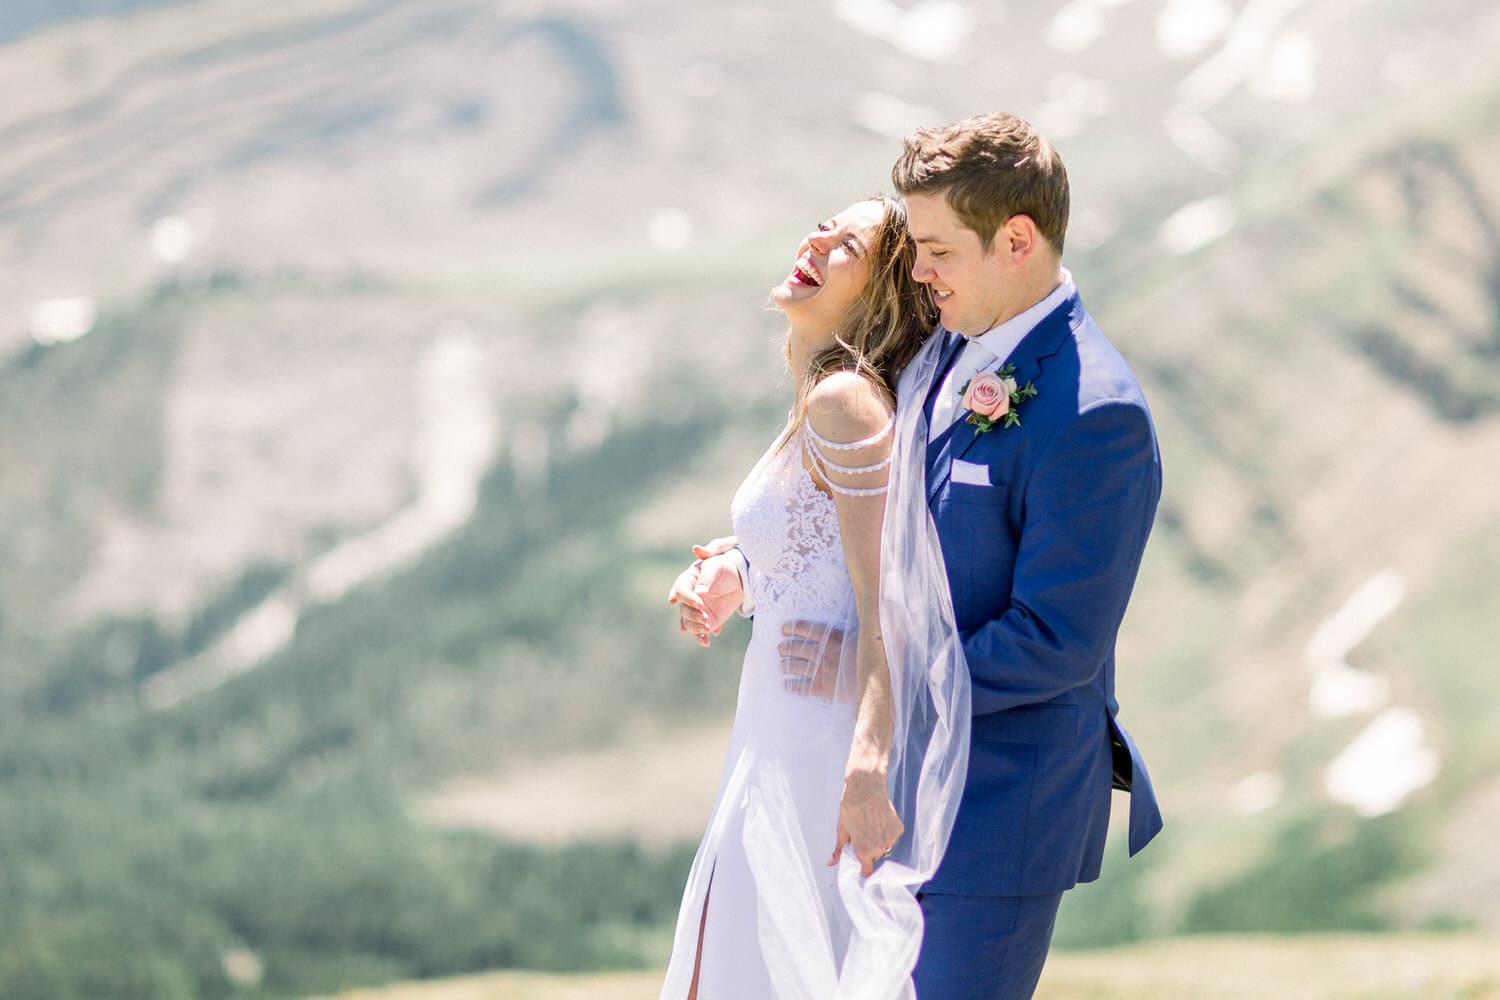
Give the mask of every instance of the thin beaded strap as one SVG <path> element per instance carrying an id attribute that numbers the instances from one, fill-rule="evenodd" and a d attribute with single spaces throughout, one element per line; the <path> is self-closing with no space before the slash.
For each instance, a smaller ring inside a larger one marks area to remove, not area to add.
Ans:
<path id="1" fill-rule="evenodd" d="M 833 450 L 846 451 L 856 450 L 870 446 L 877 443 L 890 434 L 894 427 L 894 413 L 881 430 L 869 437 L 861 440 L 849 443 L 842 443 L 833 441 L 822 436 L 815 431 L 809 422 L 803 421 L 808 433 L 821 447 Z"/>
<path id="2" fill-rule="evenodd" d="M 848 475 L 856 475 L 874 472 L 884 468 L 892 462 L 893 454 L 889 454 L 882 460 L 876 463 L 859 467 L 847 466 L 833 461 L 823 454 L 820 446 L 811 438 L 805 438 L 804 442 L 806 447 L 821 467 Z"/>
<path id="3" fill-rule="evenodd" d="M 804 446 L 813 463 L 824 473 L 823 478 L 827 486 L 835 492 L 848 496 L 860 497 L 881 495 L 888 491 L 888 483 L 878 487 L 864 488 L 846 487 L 832 480 L 827 474 L 830 469 L 846 474 L 857 474 L 873 472 L 883 468 L 890 464 L 891 456 L 876 464 L 857 468 L 844 466 L 829 461 L 821 453 L 811 437 L 804 439 Z"/>

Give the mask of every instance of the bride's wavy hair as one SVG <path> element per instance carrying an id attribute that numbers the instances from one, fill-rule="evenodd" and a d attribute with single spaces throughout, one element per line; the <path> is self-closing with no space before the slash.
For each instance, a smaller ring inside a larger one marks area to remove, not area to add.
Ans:
<path id="1" fill-rule="evenodd" d="M 833 345 L 815 354 L 808 363 L 806 386 L 808 390 L 833 372 L 853 370 L 876 383 L 894 399 L 896 381 L 936 325 L 938 312 L 928 287 L 912 278 L 917 249 L 908 232 L 905 204 L 897 198 L 879 193 L 864 200 L 879 202 L 884 212 L 867 250 L 870 269 L 869 280 L 835 327 Z M 798 401 L 799 418 L 805 407 L 805 398 Z"/>

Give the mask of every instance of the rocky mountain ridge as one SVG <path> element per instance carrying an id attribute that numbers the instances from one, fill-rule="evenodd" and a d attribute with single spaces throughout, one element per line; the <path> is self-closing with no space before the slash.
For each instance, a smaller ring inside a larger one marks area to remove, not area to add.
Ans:
<path id="1" fill-rule="evenodd" d="M 1123 940 L 1174 929 L 1261 930 L 1500 920 L 1488 850 L 1500 741 L 1487 735 L 1486 622 L 1500 598 L 1487 566 L 1500 549 L 1500 236 L 1500 106 L 1490 59 L 1500 14 L 1481 3 L 1073 1 L 1055 8 L 846 0 L 821 8 L 682 10 L 674 5 L 315 2 L 293 12 L 221 2 L 154 8 L 33 31 L 0 51 L 0 314 L 0 689 L 13 697 L 0 777 L 53 789 L 58 774 L 94 775 L 56 798 L 84 816 L 102 781 L 169 802 L 166 842 L 255 802 L 269 842 L 294 844 L 305 801 L 325 794 L 385 832 L 405 822 L 486 825 L 468 806 L 534 772 L 588 778 L 624 748 L 705 753 L 704 718 L 727 717 L 733 694 L 733 636 L 705 662 L 679 643 L 659 602 L 687 543 L 723 531 L 728 496 L 786 410 L 776 320 L 760 304 L 810 220 L 885 181 L 898 136 L 914 126 L 1001 106 L 1029 115 L 1057 138 L 1076 188 L 1068 259 L 1091 310 L 1143 377 L 1163 441 L 1167 493 L 1121 644 L 1120 698 L 1168 805 L 1171 838 L 1070 904 L 1073 941 Z M 527 809 L 549 845 L 599 835 L 598 815 L 533 787 Z M 284 947 L 221 899 L 209 908 L 277 968 Z M 596 954 L 646 954 L 612 924 Z M 504 961 L 474 952 L 430 972 Z M 650 829 L 608 804 L 622 829 Z M 509 962 L 552 962 L 517 947 Z"/>

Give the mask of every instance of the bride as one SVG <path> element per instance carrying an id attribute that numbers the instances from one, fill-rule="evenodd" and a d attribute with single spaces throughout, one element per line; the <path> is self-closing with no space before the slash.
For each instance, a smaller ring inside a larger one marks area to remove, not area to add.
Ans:
<path id="1" fill-rule="evenodd" d="M 680 627 L 706 646 L 734 610 L 753 615 L 729 747 L 713 812 L 686 884 L 662 1000 L 908 998 L 923 927 L 916 892 L 935 870 L 952 826 L 967 761 L 969 693 L 943 566 L 925 499 L 925 421 L 918 404 L 896 411 L 897 384 L 926 386 L 937 352 L 922 349 L 936 317 L 926 290 L 911 278 L 914 255 L 901 202 L 881 196 L 854 203 L 803 239 L 792 270 L 770 296 L 790 322 L 785 352 L 797 384 L 788 424 L 738 489 L 731 510 L 737 545 L 695 550 L 700 558 L 678 578 L 668 599 L 680 609 Z"/>

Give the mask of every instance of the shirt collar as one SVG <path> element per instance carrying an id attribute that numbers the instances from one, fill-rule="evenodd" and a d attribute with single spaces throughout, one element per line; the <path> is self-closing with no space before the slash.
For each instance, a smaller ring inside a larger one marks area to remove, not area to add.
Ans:
<path id="1" fill-rule="evenodd" d="M 1015 316 L 997 325 L 974 339 L 1001 360 L 1006 360 L 1028 333 L 1077 291 L 1071 273 L 1065 268 L 1061 268 L 1062 280 L 1046 297 Z"/>

